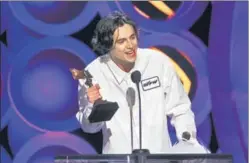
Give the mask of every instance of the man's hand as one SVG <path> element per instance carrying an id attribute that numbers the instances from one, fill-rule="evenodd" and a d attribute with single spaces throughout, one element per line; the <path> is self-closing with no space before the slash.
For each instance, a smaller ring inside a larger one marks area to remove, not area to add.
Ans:
<path id="1" fill-rule="evenodd" d="M 96 100 L 103 98 L 102 97 L 100 94 L 99 90 L 100 88 L 98 84 L 94 85 L 91 87 L 87 89 L 87 95 L 89 102 L 93 104 Z"/>

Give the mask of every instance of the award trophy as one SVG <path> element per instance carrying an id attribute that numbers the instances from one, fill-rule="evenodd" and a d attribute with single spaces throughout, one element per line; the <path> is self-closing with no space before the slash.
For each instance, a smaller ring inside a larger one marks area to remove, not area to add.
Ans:
<path id="1" fill-rule="evenodd" d="M 113 116 L 119 107 L 117 103 L 118 102 L 112 102 L 100 99 L 97 99 L 93 105 L 93 108 L 91 113 L 88 118 L 89 122 L 92 123 L 107 121 L 109 121 Z M 78 80 L 80 79 L 84 79 L 86 80 L 85 83 L 88 87 L 92 87 L 93 86 L 92 79 L 93 78 L 91 74 L 86 70 L 82 70 L 70 69 L 71 72 L 73 76 L 73 78 Z"/>

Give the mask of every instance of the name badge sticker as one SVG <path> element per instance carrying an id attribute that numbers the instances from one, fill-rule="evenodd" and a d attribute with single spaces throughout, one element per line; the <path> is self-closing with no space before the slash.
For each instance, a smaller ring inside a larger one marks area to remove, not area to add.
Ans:
<path id="1" fill-rule="evenodd" d="M 154 76 L 156 77 L 152 77 L 147 79 L 142 80 L 141 82 L 143 90 L 146 91 L 157 88 L 158 87 L 160 87 L 160 83 L 159 78 L 158 76 Z"/>

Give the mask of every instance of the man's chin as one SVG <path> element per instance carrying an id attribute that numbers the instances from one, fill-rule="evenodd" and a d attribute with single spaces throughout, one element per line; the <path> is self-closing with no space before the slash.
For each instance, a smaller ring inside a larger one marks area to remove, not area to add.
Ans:
<path id="1" fill-rule="evenodd" d="M 135 63 L 136 59 L 136 57 L 132 58 L 131 58 L 126 57 L 122 59 L 116 58 L 115 58 L 114 62 L 119 65 L 123 65 L 125 67 L 133 67 Z"/>
<path id="2" fill-rule="evenodd" d="M 136 59 L 136 55 L 135 57 L 127 57 L 125 58 L 127 63 L 135 63 Z"/>

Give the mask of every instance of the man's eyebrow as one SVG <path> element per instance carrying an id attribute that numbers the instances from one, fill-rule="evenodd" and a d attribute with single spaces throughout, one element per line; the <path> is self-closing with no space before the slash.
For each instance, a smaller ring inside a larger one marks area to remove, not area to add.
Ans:
<path id="1" fill-rule="evenodd" d="M 115 41 L 121 41 L 127 39 L 125 38 L 119 38 Z"/>
<path id="2" fill-rule="evenodd" d="M 119 38 L 115 41 L 119 41 L 124 40 L 127 38 Z M 128 37 L 131 37 L 135 35 L 135 33 L 133 33 Z"/>
<path id="3" fill-rule="evenodd" d="M 135 35 L 137 34 L 133 33 L 130 35 L 130 37 Z"/>

